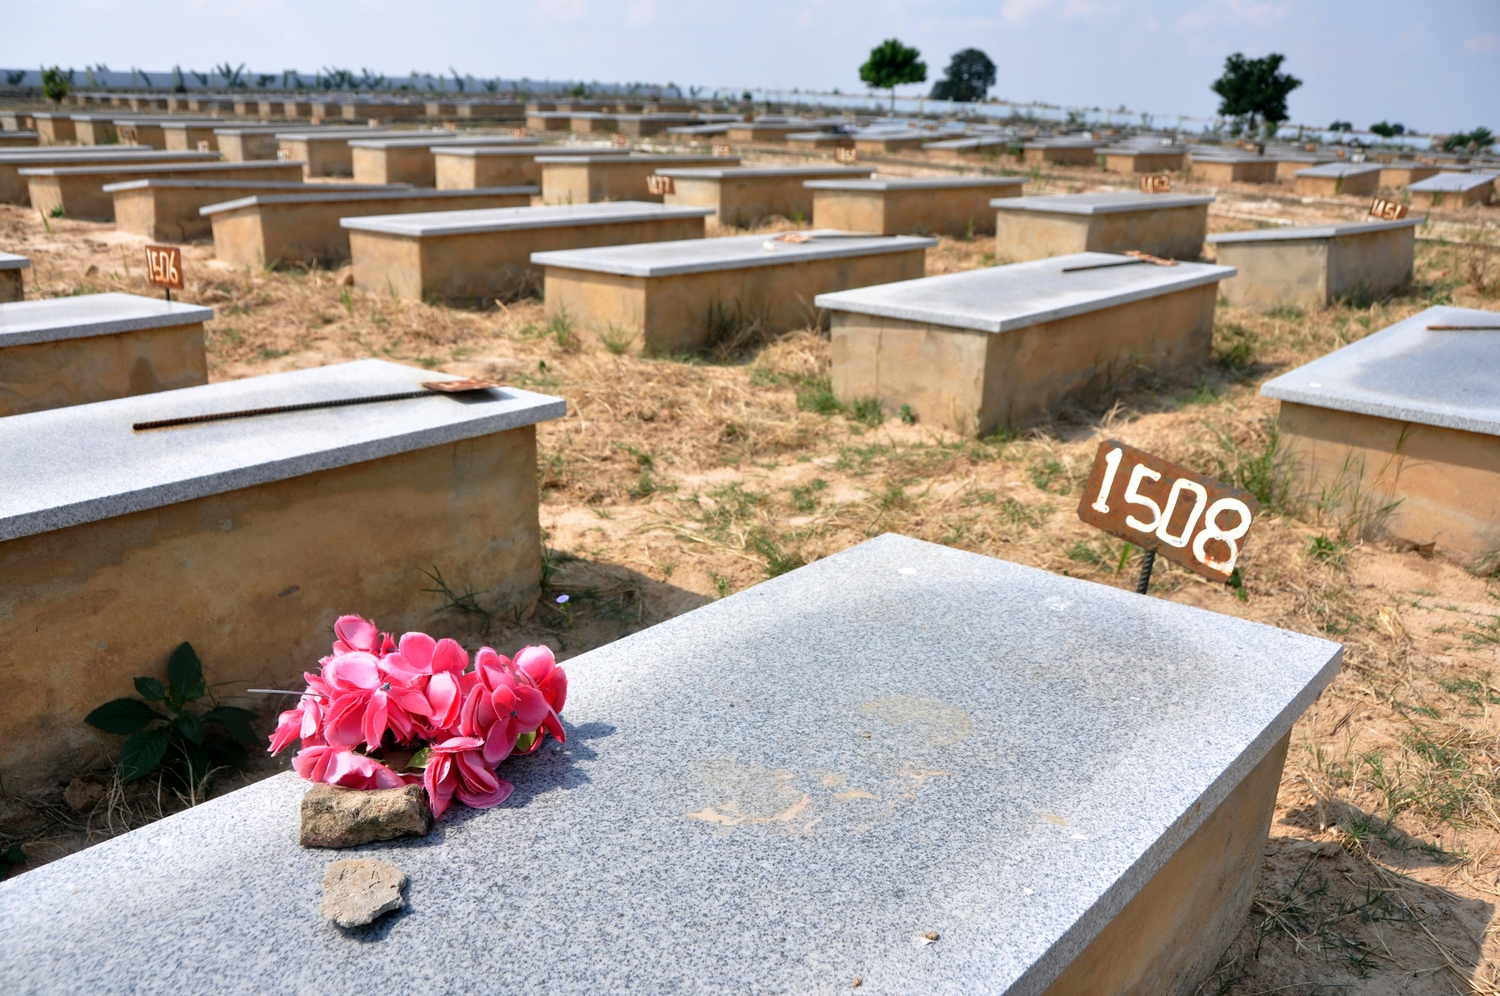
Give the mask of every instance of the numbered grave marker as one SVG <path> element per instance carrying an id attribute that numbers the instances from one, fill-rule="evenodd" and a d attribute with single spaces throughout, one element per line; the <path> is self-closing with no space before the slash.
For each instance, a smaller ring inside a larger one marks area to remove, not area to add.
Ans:
<path id="1" fill-rule="evenodd" d="M 844 164 L 853 164 L 857 162 L 858 158 L 858 153 L 856 148 L 837 147 L 834 151 L 834 155 L 835 161 Z"/>
<path id="2" fill-rule="evenodd" d="M 367 119 L 367 127 L 372 128 L 376 128 L 380 127 L 380 119 L 371 117 Z"/>
<path id="3" fill-rule="evenodd" d="M 611 135 L 611 140 L 612 144 L 618 147 L 623 147 L 627 145 L 628 140 L 627 136 L 621 133 L 615 133 Z"/>
<path id="4" fill-rule="evenodd" d="M 520 138 L 525 138 L 529 135 L 527 129 L 523 127 L 510 128 L 510 133 L 511 137 Z"/>
<path id="5" fill-rule="evenodd" d="M 121 143 L 131 145 L 139 144 L 138 137 L 138 131 L 136 127 L 132 125 L 122 125 L 118 127 L 118 133 Z"/>
<path id="6" fill-rule="evenodd" d="M 1082 521 L 1148 551 L 1148 557 L 1158 554 L 1213 581 L 1230 582 L 1238 563 L 1243 541 L 1260 509 L 1254 496 L 1122 443 L 1108 439 L 1101 444 L 1077 511 Z"/>
<path id="7" fill-rule="evenodd" d="M 197 142 L 197 151 L 201 153 L 205 153 L 210 151 L 210 143 L 204 139 Z"/>
<path id="8" fill-rule="evenodd" d="M 1407 215 L 1408 209 L 1407 205 L 1381 198 L 1376 198 L 1373 202 L 1369 211 L 1369 215 L 1384 220 L 1391 221 L 1404 219 Z"/>
<path id="9" fill-rule="evenodd" d="M 673 177 L 655 175 L 647 176 L 648 191 L 654 195 L 662 195 L 675 194 L 675 182 Z"/>
<path id="10" fill-rule="evenodd" d="M 146 245 L 145 250 L 148 281 L 151 285 L 164 288 L 166 292 L 166 300 L 171 301 L 171 289 L 184 289 L 183 260 L 180 248 L 172 246 L 154 245 Z"/>
<path id="11" fill-rule="evenodd" d="M 279 148 L 277 151 L 277 160 L 285 162 L 287 161 L 291 161 L 292 157 L 291 150 L 284 148 Z"/>
<path id="12" fill-rule="evenodd" d="M 712 146 L 712 154 L 716 157 L 729 157 L 733 155 L 732 147 L 728 144 L 719 144 L 717 143 Z"/>
<path id="13" fill-rule="evenodd" d="M 1138 182 L 1142 193 L 1170 193 L 1171 189 L 1170 177 L 1164 174 L 1141 175 Z"/>

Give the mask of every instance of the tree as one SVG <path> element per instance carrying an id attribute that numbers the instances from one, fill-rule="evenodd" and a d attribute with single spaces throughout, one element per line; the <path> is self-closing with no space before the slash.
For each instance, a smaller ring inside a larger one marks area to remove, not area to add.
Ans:
<path id="1" fill-rule="evenodd" d="M 1369 131 L 1388 139 L 1405 133 L 1404 125 L 1397 123 L 1392 124 L 1382 121 L 1370 126 Z"/>
<path id="2" fill-rule="evenodd" d="M 1273 127 L 1288 119 L 1287 96 L 1301 85 L 1302 81 L 1279 70 L 1286 56 L 1273 52 L 1261 59 L 1248 59 L 1241 53 L 1234 53 L 1226 59 L 1223 75 L 1211 85 L 1211 90 L 1221 97 L 1219 114 L 1234 118 L 1240 124 L 1247 124 L 1252 131 L 1257 127 L 1257 117 Z"/>
<path id="3" fill-rule="evenodd" d="M 983 51 L 975 48 L 966 48 L 953 55 L 945 72 L 945 78 L 935 84 L 931 93 L 931 98 L 969 103 L 982 101 L 996 78 L 996 66 Z"/>
<path id="4" fill-rule="evenodd" d="M 1353 131 L 1353 127 L 1352 122 L 1335 120 L 1329 126 L 1328 130 L 1334 132 L 1343 132 L 1345 133 Z"/>
<path id="5" fill-rule="evenodd" d="M 891 90 L 891 105 L 894 112 L 895 87 L 900 85 L 926 82 L 926 64 L 920 60 L 920 52 L 915 48 L 905 46 L 896 38 L 886 40 L 872 50 L 868 61 L 860 67 L 860 79 L 875 88 Z"/>
<path id="6" fill-rule="evenodd" d="M 44 96 L 58 106 L 67 96 L 71 88 L 71 79 L 69 73 L 65 73 L 55 66 L 49 69 L 45 67 L 42 72 L 42 83 Z"/>
<path id="7" fill-rule="evenodd" d="M 1493 135 L 1488 128 L 1481 126 L 1468 133 L 1460 132 L 1452 134 L 1444 140 L 1442 147 L 1444 151 L 1458 151 L 1467 149 L 1476 152 L 1482 152 L 1495 142 Z"/>

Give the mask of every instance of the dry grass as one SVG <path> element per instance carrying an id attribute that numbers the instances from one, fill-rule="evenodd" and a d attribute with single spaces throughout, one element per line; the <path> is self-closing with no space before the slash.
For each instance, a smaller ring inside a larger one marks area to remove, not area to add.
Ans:
<path id="1" fill-rule="evenodd" d="M 1152 595 L 1340 640 L 1348 647 L 1344 672 L 1295 728 L 1256 906 L 1204 993 L 1493 992 L 1497 949 L 1489 934 L 1500 871 L 1500 731 L 1493 708 L 1500 704 L 1500 583 L 1451 563 L 1396 550 L 1371 538 L 1369 510 L 1351 502 L 1300 503 L 1291 493 L 1262 381 L 1437 302 L 1494 308 L 1496 278 L 1483 235 L 1466 244 L 1419 244 L 1416 282 L 1405 294 L 1308 313 L 1218 309 L 1214 363 L 1183 378 L 1145 378 L 1103 406 L 1067 410 L 1019 435 L 972 440 L 901 420 L 898 413 L 837 405 L 828 389 L 828 340 L 811 330 L 689 361 L 645 358 L 634 341 L 574 328 L 533 301 L 470 311 L 399 302 L 346 287 L 339 272 L 240 272 L 213 262 L 208 247 L 189 248 L 190 299 L 212 304 L 211 375 L 215 381 L 370 356 L 506 381 L 568 398 L 569 416 L 540 427 L 540 476 L 548 551 L 546 590 L 575 596 L 565 611 L 546 598 L 536 618 L 520 626 L 489 617 L 482 578 L 445 578 L 451 594 L 433 597 L 443 627 L 473 643 L 483 634 L 501 646 L 543 638 L 570 655 L 890 530 L 1124 588 L 1133 584 L 1136 554 L 1077 521 L 1077 490 L 1102 432 L 1256 491 L 1266 511 L 1242 559 L 1243 588 L 1235 592 L 1171 566 L 1159 567 Z M 0 209 L 0 244 L 34 258 L 37 294 L 56 295 L 118 289 L 143 293 L 135 240 L 98 225 L 56 219 L 49 236 L 35 213 Z M 1254 189 L 1223 196 L 1214 228 L 1248 227 L 1256 209 L 1304 220 L 1357 214 L 1358 204 L 1309 205 Z M 992 264 L 993 245 L 945 238 L 930 258 L 930 273 Z M 1085 188 L 1109 179 L 1093 171 L 1053 171 L 1039 178 L 1051 189 Z M 1452 221 L 1483 233 L 1492 210 Z"/>

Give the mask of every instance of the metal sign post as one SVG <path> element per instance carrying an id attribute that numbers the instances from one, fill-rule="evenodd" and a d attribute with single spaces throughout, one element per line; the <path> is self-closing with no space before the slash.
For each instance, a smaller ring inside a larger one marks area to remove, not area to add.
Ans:
<path id="1" fill-rule="evenodd" d="M 1100 445 L 1078 509 L 1080 520 L 1143 549 L 1144 557 L 1136 591 L 1146 595 L 1157 554 L 1216 582 L 1236 583 L 1236 570 L 1243 541 L 1260 509 L 1254 496 L 1117 441 L 1107 440 Z"/>
<path id="2" fill-rule="evenodd" d="M 172 246 L 148 245 L 145 248 L 148 281 L 151 285 L 164 288 L 167 302 L 171 301 L 171 289 L 184 289 L 182 252 L 180 248 Z"/>

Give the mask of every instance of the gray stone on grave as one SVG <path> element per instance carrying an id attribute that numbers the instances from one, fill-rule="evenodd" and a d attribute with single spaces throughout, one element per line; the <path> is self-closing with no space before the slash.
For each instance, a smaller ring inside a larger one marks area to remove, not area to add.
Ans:
<path id="1" fill-rule="evenodd" d="M 341 219 L 340 226 L 349 231 L 356 284 L 410 299 L 426 300 L 429 294 L 450 300 L 517 295 L 532 289 L 542 279 L 542 271 L 530 262 L 532 252 L 610 245 L 702 238 L 711 208 L 675 206 L 636 201 L 605 202 Z"/>
<path id="2" fill-rule="evenodd" d="M 207 381 L 203 323 L 214 316 L 211 308 L 121 293 L 108 293 L 0 304 L 0 417 L 201 385 Z"/>
<path id="3" fill-rule="evenodd" d="M 1261 393 L 1280 402 L 1280 425 L 1305 493 L 1375 494 L 1382 505 L 1395 502 L 1371 526 L 1378 532 L 1420 546 L 1430 545 L 1462 562 L 1481 562 L 1500 551 L 1500 393 L 1500 312 L 1442 306 L 1428 309 L 1267 382 Z M 1468 326 L 1455 329 L 1432 329 L 1433 325 Z"/>
<path id="4" fill-rule="evenodd" d="M 1165 258 L 1198 260 L 1206 232 L 1208 206 L 1214 199 L 1212 195 L 1152 194 L 1130 191 L 1107 192 L 1023 197 L 993 200 L 990 205 L 998 211 L 996 223 L 996 258 L 1005 261 L 1023 261 L 1080 252 L 1119 252 L 1137 250 Z"/>
<path id="5" fill-rule="evenodd" d="M 437 189 L 469 189 L 480 187 L 525 184 L 541 186 L 542 168 L 536 161 L 537 156 L 559 157 L 572 156 L 605 156 L 626 157 L 630 152 L 624 148 L 603 144 L 555 145 L 539 145 L 534 143 L 529 146 L 444 146 L 433 149 Z"/>
<path id="6" fill-rule="evenodd" d="M 1422 219 L 1411 219 L 1284 227 L 1207 235 L 1207 242 L 1216 246 L 1219 263 L 1236 267 L 1238 274 L 1223 283 L 1224 296 L 1231 304 L 1268 309 L 1279 307 L 1323 307 L 1351 295 L 1383 295 L 1407 283 L 1413 274 L 1415 231 Z"/>
<path id="7" fill-rule="evenodd" d="M 1328 197 L 1340 195 L 1366 196 L 1375 194 L 1379 189 L 1382 166 L 1375 163 L 1330 162 L 1297 170 L 1294 175 L 1294 189 L 1297 194 Z"/>
<path id="8" fill-rule="evenodd" d="M 960 151 L 993 147 L 1007 147 L 1010 140 L 1000 136 L 974 136 L 927 142 L 921 146 L 926 150 L 937 150 Z"/>
<path id="9" fill-rule="evenodd" d="M 807 302 L 822 293 L 916 278 L 925 274 L 925 251 L 937 245 L 935 239 L 881 236 L 826 230 L 797 233 L 809 240 L 795 244 L 762 234 L 532 253 L 531 263 L 545 268 L 544 298 L 549 310 L 566 312 L 582 330 L 624 329 L 641 338 L 646 352 L 667 355 L 695 352 L 713 344 L 715 313 L 754 321 L 769 334 L 807 327 Z"/>
<path id="10" fill-rule="evenodd" d="M 745 166 L 670 168 L 657 169 L 655 174 L 672 178 L 674 190 L 665 195 L 665 203 L 675 205 L 694 205 L 712 208 L 714 212 L 708 219 L 709 230 L 731 227 L 749 227 L 774 216 L 809 221 L 814 214 L 814 195 L 805 185 L 808 180 L 850 177 L 861 178 L 870 176 L 875 168 L 832 165 L 804 165 L 800 166 Z"/>
<path id="11" fill-rule="evenodd" d="M 1479 204 L 1489 204 L 1494 198 L 1500 177 L 1493 173 L 1441 173 L 1408 185 L 1407 189 L 1419 199 L 1425 198 L 1430 207 Z"/>
<path id="12" fill-rule="evenodd" d="M 1323 640 L 890 534 L 568 661 L 567 741 L 506 762 L 499 772 L 517 787 L 502 806 L 477 813 L 456 805 L 428 838 L 379 844 L 358 853 L 396 863 L 410 878 L 406 912 L 348 934 L 321 921 L 318 891 L 330 854 L 297 846 L 297 810 L 307 783 L 284 773 L 0 883 L 0 985 L 20 993 L 264 993 L 268 979 L 287 991 L 544 991 L 549 993 L 846 992 L 856 977 L 873 992 L 1038 994 L 1057 982 L 1073 991 L 1104 992 L 1120 951 L 1137 963 L 1151 992 L 1190 991 L 1211 969 L 1249 910 L 1289 731 L 1340 668 L 1341 647 Z M 129 932 L 99 932 L 97 924 L 123 922 Z"/>
<path id="13" fill-rule="evenodd" d="M 50 645 L 45 672 L 29 677 L 39 694 L 0 701 L 0 722 L 9 733 L 0 750 L 0 774 L 8 787 L 54 779 L 98 752 L 118 750 L 85 725 L 82 718 L 100 701 L 131 693 L 131 677 L 163 662 L 180 641 L 192 642 L 211 673 L 259 687 L 283 687 L 325 650 L 327 622 L 353 603 L 400 631 L 426 626 L 435 607 L 423 565 L 469 580 L 499 612 L 528 612 L 539 592 L 541 553 L 537 507 L 535 423 L 564 414 L 564 401 L 505 387 L 452 396 L 427 392 L 420 385 L 452 376 L 371 359 L 0 419 L 0 562 L 0 603 L 5 603 L 12 651 L 27 659 Z M 394 394 L 414 397 L 141 431 L 132 426 L 156 420 Z"/>
<path id="14" fill-rule="evenodd" d="M 24 256 L 0 252 L 0 303 L 20 301 L 24 298 L 24 284 L 21 270 L 31 267 L 31 260 Z"/>
<path id="15" fill-rule="evenodd" d="M 1218 282 L 1235 274 L 1232 267 L 1193 263 L 1159 266 L 1105 253 L 1080 253 L 817 296 L 815 306 L 830 312 L 833 392 L 844 403 L 874 397 L 890 412 L 907 407 L 920 420 L 970 434 L 986 434 L 1002 426 L 1023 425 L 1074 401 L 1096 402 L 1143 367 L 1162 374 L 1199 365 L 1208 360 Z"/>
<path id="16" fill-rule="evenodd" d="M 1025 180 L 1019 177 L 953 176 L 945 177 L 813 180 L 803 185 L 813 192 L 813 223 L 819 227 L 887 234 L 946 234 L 958 237 L 993 232 L 993 213 L 989 208 L 993 198 L 1019 198 Z"/>

